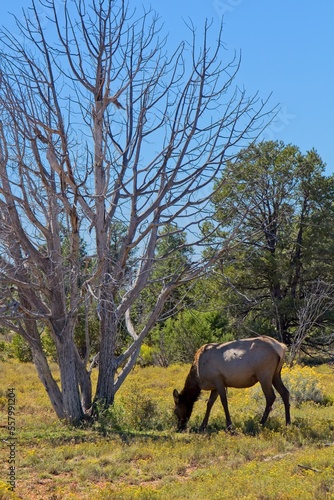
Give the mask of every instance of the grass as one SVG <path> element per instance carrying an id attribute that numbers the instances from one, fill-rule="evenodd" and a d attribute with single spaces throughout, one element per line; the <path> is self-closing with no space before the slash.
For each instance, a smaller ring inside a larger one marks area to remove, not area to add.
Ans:
<path id="1" fill-rule="evenodd" d="M 105 413 L 100 423 L 90 428 L 70 428 L 56 419 L 32 365 L 9 361 L 0 365 L 0 376 L 3 383 L 0 392 L 1 438 L 8 441 L 7 418 L 7 387 L 14 387 L 16 392 L 16 489 L 13 495 L 7 489 L 9 448 L 3 441 L 0 457 L 1 463 L 6 464 L 0 471 L 0 499 L 48 500 L 95 499 L 227 499 L 334 499 L 334 373 L 332 365 L 323 365 L 313 369 L 297 367 L 292 370 L 284 369 L 283 377 L 292 392 L 292 426 L 285 427 L 283 405 L 279 397 L 264 429 L 259 424 L 263 402 L 262 394 L 255 388 L 247 390 L 229 390 L 230 411 L 234 425 L 234 433 L 226 433 L 222 407 L 218 401 L 213 409 L 208 432 L 202 435 L 197 431 L 205 410 L 206 392 L 196 405 L 186 433 L 176 433 L 172 409 L 172 391 L 174 387 L 181 389 L 189 366 L 173 366 L 167 369 L 154 367 L 136 368 L 117 395 L 115 407 Z"/>

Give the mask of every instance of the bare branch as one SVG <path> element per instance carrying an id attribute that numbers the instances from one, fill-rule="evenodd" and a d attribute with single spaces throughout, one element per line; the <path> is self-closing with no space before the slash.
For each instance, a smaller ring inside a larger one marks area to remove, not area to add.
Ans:
<path id="1" fill-rule="evenodd" d="M 55 345 L 60 366 L 62 398 L 54 388 L 54 399 L 64 405 L 60 413 L 71 421 L 82 419 L 91 398 L 90 370 L 86 370 L 89 354 L 93 355 L 87 308 L 92 311 L 99 328 L 99 374 L 95 399 L 108 405 L 136 360 L 141 344 L 161 314 L 172 290 L 203 275 L 228 248 L 243 224 L 240 219 L 231 230 L 231 238 L 207 260 L 199 251 L 211 239 L 201 231 L 201 225 L 212 218 L 212 195 L 226 161 L 235 157 L 237 150 L 257 138 L 267 120 L 267 100 L 261 101 L 257 95 L 249 97 L 234 84 L 241 60 L 234 55 L 227 64 L 222 38 L 222 24 L 213 43 L 213 23 L 205 22 L 202 37 L 189 25 L 189 43 L 185 40 L 171 50 L 157 14 L 151 9 L 131 12 L 125 2 L 66 0 L 61 5 L 55 0 L 32 0 L 32 6 L 15 22 L 19 36 L 4 29 L 1 33 L 0 91 L 0 244 L 3 251 L 0 261 L 0 287 L 13 287 L 6 297 L 6 304 L 20 304 L 13 317 L 7 308 L 0 317 L 0 324 L 31 332 L 27 337 L 41 366 L 45 365 L 37 324 L 47 328 Z M 196 249 L 193 261 L 184 261 L 157 286 L 152 299 L 153 305 L 144 326 L 135 322 L 130 314 L 141 295 L 154 281 L 154 268 L 160 263 L 156 253 L 159 242 L 164 238 L 161 228 L 176 224 L 192 240 L 166 252 L 166 257 L 193 244 Z M 85 320 L 82 351 L 76 343 L 76 334 L 82 316 Z M 129 336 L 123 345 L 124 319 Z M 39 14 L 41 7 L 47 20 L 47 27 Z M 120 236 L 116 246 L 112 244 L 115 234 Z"/>

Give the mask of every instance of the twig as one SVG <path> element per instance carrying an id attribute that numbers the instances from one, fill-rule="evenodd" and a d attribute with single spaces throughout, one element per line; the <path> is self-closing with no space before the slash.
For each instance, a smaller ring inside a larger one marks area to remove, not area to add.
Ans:
<path id="1" fill-rule="evenodd" d="M 319 470 L 305 465 L 299 464 L 298 463 L 298 467 L 302 468 L 303 469 L 310 470 L 315 472 L 319 472 L 318 473 L 322 471 Z"/>

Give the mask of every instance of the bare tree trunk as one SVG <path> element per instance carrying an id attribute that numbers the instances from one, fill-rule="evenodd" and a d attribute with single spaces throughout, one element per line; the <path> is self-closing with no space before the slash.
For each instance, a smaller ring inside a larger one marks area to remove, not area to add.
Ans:
<path id="1" fill-rule="evenodd" d="M 64 337 L 61 339 L 57 339 L 57 350 L 61 381 L 61 389 L 64 415 L 67 422 L 75 425 L 79 423 L 83 420 L 84 416 L 79 390 L 79 384 L 76 359 L 75 347 L 71 337 Z"/>
<path id="2" fill-rule="evenodd" d="M 99 363 L 99 370 L 98 379 L 95 398 L 95 402 L 99 402 L 104 408 L 114 403 L 115 389 L 115 378 L 117 367 L 113 345 L 112 337 L 113 332 L 109 330 L 108 335 L 102 335 L 100 346 Z"/>
<path id="3" fill-rule="evenodd" d="M 63 400 L 61 392 L 57 384 L 52 375 L 46 358 L 41 348 L 36 348 L 33 344 L 31 347 L 33 359 L 38 375 L 48 395 L 53 408 L 56 413 L 58 418 L 62 420 L 65 419 L 65 415 L 63 405 Z"/>
<path id="4" fill-rule="evenodd" d="M 298 311 L 298 327 L 294 333 L 291 345 L 290 356 L 290 364 L 292 365 L 298 357 L 303 346 L 306 342 L 309 335 L 313 328 L 320 324 L 323 316 L 329 311 L 333 309 L 334 303 L 334 286 L 330 283 L 318 280 L 310 283 L 308 292 L 305 296 Z M 324 334 L 324 345 L 332 343 L 334 335 Z"/>
<path id="5" fill-rule="evenodd" d="M 92 401 L 92 390 L 91 373 L 87 369 L 84 362 L 81 358 L 76 348 L 76 364 L 81 395 L 81 401 L 83 410 L 85 414 L 89 414 L 91 409 Z"/>
<path id="6" fill-rule="evenodd" d="M 100 298 L 100 343 L 99 366 L 99 372 L 95 398 L 95 402 L 99 402 L 102 406 L 107 407 L 114 402 L 115 389 L 114 386 L 116 372 L 117 368 L 115 348 L 118 335 L 116 318 L 113 303 L 112 295 L 108 291 L 107 285 L 104 286 L 106 287 L 102 290 Z"/>

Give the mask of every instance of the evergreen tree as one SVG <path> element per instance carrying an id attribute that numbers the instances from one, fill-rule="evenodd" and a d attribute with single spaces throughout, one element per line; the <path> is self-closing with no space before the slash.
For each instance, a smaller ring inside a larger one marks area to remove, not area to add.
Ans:
<path id="1" fill-rule="evenodd" d="M 293 341 L 299 318 L 298 312 L 314 287 L 314 281 L 333 282 L 333 221 L 334 177 L 325 177 L 324 170 L 325 166 L 317 153 L 312 150 L 303 155 L 297 147 L 272 141 L 254 145 L 241 151 L 235 162 L 229 162 L 223 176 L 223 186 L 214 196 L 217 229 L 212 240 L 212 248 L 216 248 L 226 242 L 229 227 L 238 227 L 238 231 L 233 240 L 228 256 L 215 267 L 217 286 L 228 298 L 232 314 L 241 321 L 248 334 L 252 331 L 274 334 L 288 344 Z M 326 326 L 333 321 L 329 310 L 318 318 L 318 325 Z M 203 229 L 208 234 L 213 228 L 213 224 L 206 224 Z"/>

